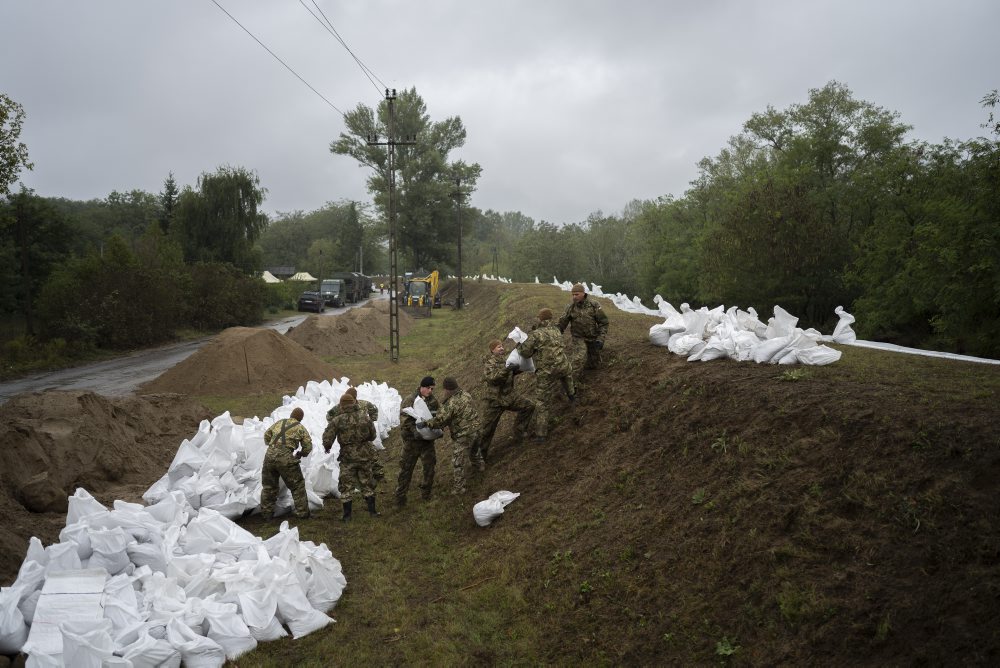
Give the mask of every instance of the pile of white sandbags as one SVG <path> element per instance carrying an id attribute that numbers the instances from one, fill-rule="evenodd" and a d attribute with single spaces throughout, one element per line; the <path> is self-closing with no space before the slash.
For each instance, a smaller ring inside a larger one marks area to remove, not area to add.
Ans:
<path id="1" fill-rule="evenodd" d="M 44 548 L 38 539 L 33 537 L 15 583 L 0 592 L 0 653 L 11 654 L 21 651 L 29 655 L 27 666 L 86 665 L 157 666 L 196 665 L 219 666 L 264 642 L 288 635 L 299 638 L 333 622 L 326 613 L 338 601 L 346 584 L 340 565 L 325 545 L 299 540 L 298 531 L 283 523 L 278 534 L 267 540 L 254 536 L 218 512 L 207 508 L 195 510 L 178 489 L 149 506 L 116 501 L 109 510 L 80 488 L 69 500 L 66 526 L 60 534 L 60 542 Z"/>
<path id="2" fill-rule="evenodd" d="M 327 424 L 326 414 L 338 401 L 351 382 L 346 378 L 336 381 L 310 381 L 293 396 L 284 397 L 283 404 L 265 419 L 247 418 L 238 426 L 227 412 L 211 421 L 203 421 L 195 435 L 182 443 L 166 474 L 146 491 L 142 498 L 148 503 L 155 503 L 171 491 L 180 490 L 194 509 L 211 508 L 232 519 L 259 506 L 261 489 L 261 470 L 266 447 L 263 441 L 264 432 L 278 420 L 288 417 L 295 407 L 303 408 L 303 422 L 313 442 L 312 454 L 300 460 L 311 510 L 321 508 L 324 496 L 337 495 L 339 443 L 335 442 L 329 453 L 323 452 L 322 436 Z M 384 383 L 369 382 L 357 386 L 358 398 L 371 402 L 379 409 L 376 448 L 383 449 L 382 440 L 399 422 L 400 394 Z M 276 516 L 290 512 L 292 507 L 291 495 L 282 482 L 275 509 Z"/>

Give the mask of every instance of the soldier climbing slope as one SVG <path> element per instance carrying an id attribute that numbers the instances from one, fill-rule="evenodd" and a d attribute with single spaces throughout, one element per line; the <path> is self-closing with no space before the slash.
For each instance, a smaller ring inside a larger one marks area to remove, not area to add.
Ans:
<path id="1" fill-rule="evenodd" d="M 469 459 L 472 452 L 477 452 L 479 448 L 474 446 L 479 436 L 481 424 L 479 415 L 474 405 L 474 401 L 471 395 L 460 388 L 455 378 L 447 377 L 443 382 L 445 398 L 437 415 L 429 421 L 416 423 L 416 427 L 442 428 L 446 426 L 450 427 L 453 449 L 452 463 L 454 473 L 452 495 L 463 494 L 466 489 L 466 480 L 469 470 Z"/>
<path id="2" fill-rule="evenodd" d="M 566 355 L 560 331 L 552 321 L 553 315 L 550 309 L 542 308 L 538 313 L 538 320 L 526 340 L 519 344 L 517 349 L 523 357 L 533 359 L 535 364 L 535 383 L 536 393 L 534 399 L 536 405 L 535 420 L 536 441 L 544 441 L 548 436 L 550 416 L 556 397 L 561 386 L 570 402 L 575 402 L 575 389 L 570 362 Z"/>
<path id="3" fill-rule="evenodd" d="M 518 440 L 523 438 L 529 428 L 531 420 L 536 410 L 535 402 L 515 386 L 516 364 L 508 366 L 506 362 L 506 354 L 502 341 L 495 339 L 489 342 L 489 353 L 485 361 L 483 375 L 485 390 L 483 399 L 482 432 L 479 441 L 479 455 L 485 460 L 498 424 L 505 410 L 517 413 L 515 428 Z M 472 458 L 477 460 L 477 453 L 472 452 Z"/>
<path id="4" fill-rule="evenodd" d="M 600 366 L 601 354 L 609 325 L 607 317 L 596 300 L 588 297 L 582 284 L 577 283 L 571 287 L 571 301 L 558 323 L 559 332 L 564 332 L 568 326 L 572 335 L 569 354 L 575 380 L 579 379 L 583 369 L 595 369 Z"/>
<path id="5" fill-rule="evenodd" d="M 400 434 L 403 442 L 397 486 L 394 495 L 397 506 L 406 504 L 406 497 L 414 468 L 418 459 L 422 462 L 423 479 L 420 485 L 421 495 L 424 500 L 430 500 L 434 481 L 436 462 L 435 441 L 423 439 L 416 429 L 416 419 L 401 410 L 400 415 Z M 402 403 L 401 409 L 411 408 L 418 397 L 422 398 L 433 417 L 441 407 L 433 393 L 435 382 L 433 377 L 427 376 L 422 379 L 417 390 Z"/>

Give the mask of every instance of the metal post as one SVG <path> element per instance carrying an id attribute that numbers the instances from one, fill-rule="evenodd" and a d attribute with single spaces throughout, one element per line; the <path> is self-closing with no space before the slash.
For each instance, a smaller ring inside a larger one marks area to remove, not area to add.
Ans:
<path id="1" fill-rule="evenodd" d="M 455 304 L 455 309 L 462 309 L 464 305 L 462 258 L 462 238 L 463 236 L 461 218 L 461 190 L 460 188 L 461 178 L 455 178 L 456 190 L 454 194 L 456 205 L 456 213 L 458 232 L 458 259 L 457 263 L 458 283 L 458 293 Z"/>

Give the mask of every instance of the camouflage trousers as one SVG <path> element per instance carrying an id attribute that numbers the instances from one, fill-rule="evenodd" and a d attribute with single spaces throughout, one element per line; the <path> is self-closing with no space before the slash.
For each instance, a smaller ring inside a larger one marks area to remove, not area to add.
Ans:
<path id="1" fill-rule="evenodd" d="M 523 395 L 515 394 L 504 399 L 488 398 L 483 401 L 482 424 L 479 445 L 479 449 L 484 459 L 487 455 L 500 420 L 505 411 L 511 411 L 517 413 L 514 431 L 523 437 L 527 432 L 531 421 L 536 411 L 536 402 Z"/>
<path id="2" fill-rule="evenodd" d="M 478 434 L 470 434 L 457 438 L 453 437 L 452 443 L 453 484 L 452 495 L 463 494 L 466 490 L 466 482 L 471 473 L 471 463 L 472 450 L 474 445 L 478 455 Z M 481 456 L 477 457 L 478 462 L 482 461 Z"/>
<path id="3" fill-rule="evenodd" d="M 295 515 L 301 518 L 309 516 L 309 510 L 305 483 L 299 463 L 288 448 L 282 448 L 276 446 L 267 448 L 262 468 L 262 485 L 260 511 L 265 518 L 270 518 L 273 513 L 279 487 L 279 479 L 284 481 L 286 486 L 292 494 Z"/>
<path id="4" fill-rule="evenodd" d="M 535 422 L 535 435 L 542 437 L 547 437 L 549 429 L 550 419 L 557 398 L 560 393 L 570 396 L 575 394 L 575 385 L 572 375 L 559 375 L 544 373 L 536 373 Z"/>
<path id="5" fill-rule="evenodd" d="M 581 376 L 583 369 L 598 369 L 601 363 L 601 351 L 595 347 L 587 345 L 587 340 L 579 337 L 572 337 L 567 352 L 569 358 L 572 366 L 572 377 L 577 381 Z"/>
<path id="6" fill-rule="evenodd" d="M 350 502 L 355 488 L 361 492 L 362 497 L 369 497 L 374 496 L 377 482 L 374 475 L 375 448 L 371 442 L 358 445 L 342 446 L 339 457 L 340 471 L 338 481 L 338 489 L 342 502 Z"/>
<path id="7" fill-rule="evenodd" d="M 422 464 L 422 481 L 419 486 L 422 498 L 430 500 L 432 491 L 435 473 L 436 462 L 435 441 L 420 440 L 403 438 L 403 447 L 400 459 L 400 467 L 397 485 L 394 495 L 397 502 L 404 502 L 409 488 L 413 472 L 419 458 Z"/>

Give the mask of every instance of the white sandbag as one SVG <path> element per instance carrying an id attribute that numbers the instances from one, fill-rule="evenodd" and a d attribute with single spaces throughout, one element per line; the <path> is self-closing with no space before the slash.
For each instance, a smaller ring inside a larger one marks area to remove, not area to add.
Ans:
<path id="1" fill-rule="evenodd" d="M 785 337 L 791 335 L 796 327 L 798 322 L 798 318 L 790 314 L 781 307 L 777 305 L 773 306 L 774 317 L 769 319 L 765 334 L 765 339 L 771 339 Z"/>
<path id="2" fill-rule="evenodd" d="M 180 652 L 184 668 L 221 668 L 226 659 L 225 651 L 218 643 L 204 636 L 198 635 L 189 627 L 177 619 L 171 619 L 167 625 L 167 642 Z"/>
<path id="3" fill-rule="evenodd" d="M 651 325 L 649 332 L 649 339 L 652 344 L 658 346 L 667 347 L 671 335 L 675 333 L 666 323 Z"/>
<path id="4" fill-rule="evenodd" d="M 165 640 L 153 638 L 148 632 L 140 633 L 137 640 L 123 648 L 122 654 L 125 659 L 131 662 L 133 668 L 179 668 L 181 661 L 181 653 Z"/>
<path id="5" fill-rule="evenodd" d="M 506 506 L 521 494 L 502 490 L 494 493 L 486 500 L 478 502 L 473 508 L 474 519 L 479 526 L 487 526 L 503 513 Z"/>
<path id="6" fill-rule="evenodd" d="M 278 614 L 287 626 L 293 637 L 297 639 L 322 628 L 333 622 L 331 618 L 312 607 L 296 577 L 290 572 L 281 576 L 276 582 L 277 606 Z"/>
<path id="7" fill-rule="evenodd" d="M 69 523 L 59 532 L 59 542 L 64 543 L 73 542 L 76 546 L 79 557 L 82 562 L 90 558 L 93 551 L 91 544 L 89 533 L 90 526 L 84 521 L 80 521 L 73 523 Z"/>
<path id="8" fill-rule="evenodd" d="M 126 548 L 129 540 L 122 528 L 110 529 L 89 529 L 89 535 L 93 552 L 88 563 L 89 568 L 104 568 L 109 574 L 114 575 L 123 571 L 130 564 Z"/>
<path id="9" fill-rule="evenodd" d="M 422 397 L 418 396 L 414 399 L 412 407 L 402 409 L 402 412 L 412 417 L 418 422 L 425 422 L 431 419 L 433 415 Z M 417 431 L 424 440 L 435 440 L 443 436 L 443 430 L 439 429 L 425 428 L 418 428 Z"/>
<path id="10" fill-rule="evenodd" d="M 251 635 L 250 630 L 238 613 L 236 605 L 206 600 L 202 603 L 208 628 L 207 637 L 218 643 L 224 650 L 228 659 L 233 660 L 257 647 L 257 642 Z"/>
<path id="11" fill-rule="evenodd" d="M 21 601 L 18 605 L 18 609 L 21 611 L 25 621 L 29 626 L 33 623 L 34 615 L 41 592 L 42 590 L 38 589 L 22 597 Z"/>
<path id="12" fill-rule="evenodd" d="M 835 313 L 839 316 L 839 320 L 831 337 L 833 341 L 837 343 L 850 344 L 855 343 L 857 339 L 856 335 L 851 326 L 855 321 L 854 316 L 846 312 L 842 306 L 835 307 Z"/>
<path id="13" fill-rule="evenodd" d="M 0 589 L 0 654 L 14 655 L 21 651 L 28 637 L 29 631 L 28 626 L 21 611 L 18 606 L 21 600 L 21 592 L 19 588 L 8 587 Z"/>
<path id="14" fill-rule="evenodd" d="M 535 371 L 534 359 L 522 357 L 520 353 L 516 348 L 511 351 L 506 360 L 506 365 L 517 365 L 519 372 L 531 373 Z"/>
<path id="15" fill-rule="evenodd" d="M 74 494 L 68 498 L 67 525 L 78 523 L 84 518 L 89 516 L 106 514 L 110 511 L 105 507 L 83 488 L 77 488 Z"/>
<path id="16" fill-rule="evenodd" d="M 82 566 L 78 551 L 77 545 L 73 542 L 52 544 L 45 549 L 47 555 L 46 574 L 47 577 L 55 572 L 80 570 Z"/>
<path id="17" fill-rule="evenodd" d="M 172 462 L 168 468 L 168 476 L 171 483 L 175 483 L 180 480 L 198 473 L 205 461 L 205 457 L 198 447 L 188 440 L 184 440 L 179 447 Z M 202 421 L 202 428 L 208 425 L 207 421 Z"/>
<path id="18" fill-rule="evenodd" d="M 329 611 L 340 598 L 347 583 L 339 560 L 335 559 L 326 547 L 322 545 L 323 550 L 307 556 L 300 562 L 304 564 L 308 573 L 308 580 L 303 584 L 309 603 L 317 610 L 324 613 Z"/>
<path id="19" fill-rule="evenodd" d="M 528 334 L 526 333 L 518 327 L 514 327 L 514 329 L 508 334 L 506 338 L 512 340 L 517 344 L 523 343 L 528 338 Z"/>
<path id="20" fill-rule="evenodd" d="M 62 642 L 63 648 L 62 659 L 66 666 L 71 666 L 75 668 L 101 668 L 112 657 L 114 650 L 114 644 L 111 635 L 112 623 L 106 619 L 98 620 L 77 620 L 65 622 L 59 625 L 62 636 Z"/>
<path id="21" fill-rule="evenodd" d="M 759 364 L 771 362 L 774 356 L 785 349 L 790 339 L 789 335 L 781 337 L 764 340 L 755 348 L 753 355 L 753 361 Z"/>
<path id="22" fill-rule="evenodd" d="M 838 361 L 842 357 L 842 352 L 823 345 L 820 345 L 797 351 L 797 357 L 800 364 L 814 366 L 831 364 Z"/>

